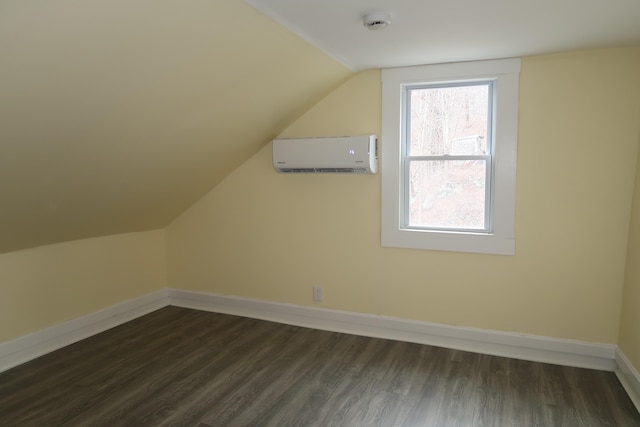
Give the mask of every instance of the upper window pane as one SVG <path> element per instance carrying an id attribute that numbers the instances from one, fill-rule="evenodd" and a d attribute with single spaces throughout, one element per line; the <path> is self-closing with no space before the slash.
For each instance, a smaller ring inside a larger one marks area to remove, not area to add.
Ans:
<path id="1" fill-rule="evenodd" d="M 476 155 L 490 154 L 487 145 L 489 141 L 492 82 L 482 82 L 473 84 L 420 86 L 407 88 L 408 150 L 407 156 Z"/>

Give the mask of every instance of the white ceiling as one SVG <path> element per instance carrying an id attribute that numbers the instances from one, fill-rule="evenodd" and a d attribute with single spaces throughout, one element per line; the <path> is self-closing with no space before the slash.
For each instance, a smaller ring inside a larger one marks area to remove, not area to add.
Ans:
<path id="1" fill-rule="evenodd" d="M 484 59 L 490 59 L 551 53 L 564 51 L 640 44 L 640 0 L 539 0 L 535 1 L 511 0 L 246 0 L 251 4 L 353 70 Z M 388 28 L 378 31 L 367 30 L 362 23 L 364 13 L 383 11 L 390 14 L 392 23 Z"/>

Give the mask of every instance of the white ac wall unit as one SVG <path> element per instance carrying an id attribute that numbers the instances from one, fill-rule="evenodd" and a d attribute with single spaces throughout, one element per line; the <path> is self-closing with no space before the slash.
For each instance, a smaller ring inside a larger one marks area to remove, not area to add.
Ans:
<path id="1" fill-rule="evenodd" d="M 377 147 L 377 135 L 363 135 L 361 136 L 352 136 L 288 139 L 277 139 L 273 141 L 273 165 L 276 170 L 281 173 L 377 173 L 378 166 Z"/>

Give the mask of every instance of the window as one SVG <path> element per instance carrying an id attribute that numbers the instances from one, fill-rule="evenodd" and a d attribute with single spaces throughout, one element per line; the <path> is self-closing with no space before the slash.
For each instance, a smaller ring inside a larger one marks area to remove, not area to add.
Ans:
<path id="1" fill-rule="evenodd" d="M 515 172 L 516 160 L 519 59 L 444 64 L 383 70 L 382 193 L 382 246 L 501 254 L 514 254 Z"/>
<path id="2" fill-rule="evenodd" d="M 402 229 L 491 232 L 492 188 L 492 144 L 486 144 L 491 141 L 493 90 L 493 81 L 479 82 L 463 82 L 429 85 L 407 85 L 404 91 L 404 121 L 406 135 L 402 142 L 401 154 L 404 159 L 400 167 L 404 191 L 400 194 L 404 215 L 400 218 Z"/>

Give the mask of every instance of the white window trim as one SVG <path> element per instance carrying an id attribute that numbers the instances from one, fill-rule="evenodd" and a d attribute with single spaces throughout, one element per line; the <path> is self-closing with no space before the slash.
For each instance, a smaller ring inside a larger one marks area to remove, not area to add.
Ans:
<path id="1" fill-rule="evenodd" d="M 520 58 L 499 60 L 466 62 L 386 69 L 382 70 L 382 225 L 382 246 L 507 255 L 515 255 L 515 199 L 517 144 L 518 100 Z M 495 112 L 496 116 L 494 161 L 493 228 L 492 233 L 481 233 L 401 229 L 401 175 L 401 122 L 402 94 L 404 85 L 461 81 L 477 79 L 495 79 Z"/>

